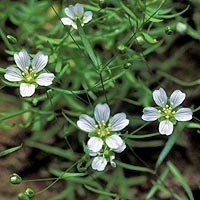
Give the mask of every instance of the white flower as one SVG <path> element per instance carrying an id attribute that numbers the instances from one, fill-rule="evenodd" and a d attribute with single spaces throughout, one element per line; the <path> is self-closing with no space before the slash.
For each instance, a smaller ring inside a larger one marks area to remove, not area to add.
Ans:
<path id="1" fill-rule="evenodd" d="M 16 64 L 18 68 L 17 68 L 13 66 L 7 68 L 4 76 L 8 81 L 15 82 L 20 82 L 20 93 L 22 97 L 28 97 L 33 95 L 35 91 L 36 86 L 38 85 L 43 86 L 47 86 L 51 85 L 54 78 L 54 74 L 52 73 L 44 73 L 38 74 L 47 64 L 48 60 L 48 56 L 44 55 L 40 52 L 37 53 L 34 57 L 31 63 L 30 58 L 26 50 L 22 50 L 18 53 L 14 53 L 14 59 Z"/>
<path id="2" fill-rule="evenodd" d="M 182 33 L 184 33 L 186 30 L 187 29 L 187 25 L 181 22 L 179 22 L 176 24 L 176 28 L 177 32 Z"/>
<path id="3" fill-rule="evenodd" d="M 65 25 L 70 25 L 75 29 L 77 29 L 77 19 L 79 19 L 81 23 L 81 26 L 85 26 L 83 25 L 87 23 L 92 20 L 92 15 L 93 15 L 91 11 L 88 11 L 84 12 L 84 8 L 82 4 L 76 3 L 75 6 L 71 5 L 69 7 L 65 8 L 65 12 L 67 16 L 68 17 L 61 18 L 62 23 Z"/>
<path id="4" fill-rule="evenodd" d="M 85 114 L 82 114 L 79 118 L 77 124 L 80 129 L 86 132 L 88 132 L 92 135 L 88 141 L 87 144 L 90 156 L 96 156 L 93 161 L 92 168 L 95 169 L 104 169 L 108 161 L 109 163 L 109 160 L 112 166 L 116 166 L 115 162 L 113 161 L 115 157 L 113 152 L 120 153 L 126 148 L 126 144 L 116 132 L 116 131 L 120 131 L 124 128 L 129 124 L 129 120 L 125 118 L 127 117 L 125 113 L 120 113 L 116 114 L 112 117 L 110 117 L 110 109 L 108 105 L 106 104 L 97 104 L 94 110 L 94 119 L 89 116 Z"/>
<path id="5" fill-rule="evenodd" d="M 110 118 L 110 109 L 108 105 L 106 104 L 97 104 L 97 105 L 94 110 L 94 115 L 95 119 L 94 119 L 89 116 L 85 114 L 82 114 L 79 119 L 77 123 L 78 127 L 82 130 L 86 132 L 93 132 L 97 135 L 95 137 L 91 137 L 88 142 L 88 147 L 90 155 L 95 155 L 100 151 L 103 146 L 104 142 L 105 140 L 105 142 L 109 148 L 116 152 L 120 153 L 124 150 L 126 146 L 123 140 L 115 133 L 112 134 L 112 132 L 119 131 L 126 127 L 129 123 L 129 119 L 126 119 L 126 114 L 124 113 L 119 113 Z"/>
<path id="6" fill-rule="evenodd" d="M 173 125 L 176 124 L 176 120 L 179 121 L 188 121 L 192 119 L 192 110 L 189 108 L 177 108 L 184 100 L 186 96 L 184 92 L 183 94 L 180 90 L 175 90 L 171 95 L 169 99 L 168 98 L 163 88 L 158 89 L 160 90 L 155 90 L 153 93 L 153 98 L 156 104 L 160 107 L 159 109 L 152 107 L 147 107 L 143 109 L 143 112 L 142 119 L 146 121 L 154 121 L 158 119 L 160 122 L 159 126 L 159 130 L 160 134 L 164 135 L 168 135 L 172 134 L 173 130 Z"/>

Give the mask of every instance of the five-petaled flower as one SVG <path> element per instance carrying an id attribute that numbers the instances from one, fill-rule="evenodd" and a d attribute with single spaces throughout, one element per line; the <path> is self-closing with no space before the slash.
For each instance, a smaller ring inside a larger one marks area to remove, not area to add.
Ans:
<path id="1" fill-rule="evenodd" d="M 189 108 L 178 108 L 178 107 L 184 100 L 186 96 L 184 92 L 183 94 L 180 90 L 175 90 L 171 95 L 169 99 L 168 98 L 164 89 L 160 88 L 159 90 L 155 90 L 153 93 L 153 98 L 155 102 L 160 108 L 148 107 L 144 108 L 143 111 L 142 119 L 146 121 L 154 121 L 158 119 L 160 122 L 159 126 L 159 130 L 160 134 L 164 135 L 168 135 L 172 134 L 173 130 L 173 125 L 175 125 L 177 120 L 178 121 L 188 121 L 192 119 L 192 110 Z"/>
<path id="2" fill-rule="evenodd" d="M 92 16 L 93 15 L 91 11 L 88 11 L 84 12 L 84 8 L 82 4 L 76 3 L 75 6 L 71 5 L 70 6 L 65 8 L 65 10 L 64 10 L 67 16 L 68 17 L 61 18 L 61 20 L 64 25 L 70 25 L 75 29 L 77 29 L 77 20 L 80 20 L 81 26 L 84 26 L 84 24 L 89 22 L 90 20 L 91 22 Z"/>
<path id="3" fill-rule="evenodd" d="M 121 153 L 126 148 L 126 144 L 116 132 L 120 131 L 124 128 L 129 124 L 129 120 L 125 118 L 127 117 L 125 113 L 119 113 L 110 118 L 110 109 L 108 105 L 106 104 L 97 104 L 94 110 L 94 119 L 89 116 L 85 114 L 82 114 L 79 118 L 77 124 L 80 129 L 86 132 L 90 133 L 90 138 L 87 144 L 90 156 L 96 156 L 93 160 L 92 164 L 92 168 L 96 170 L 100 171 L 104 170 L 105 166 L 106 166 L 108 161 L 110 162 L 112 166 L 116 166 L 113 160 L 114 158 L 114 152 L 119 153 Z"/>
<path id="4" fill-rule="evenodd" d="M 40 52 L 37 53 L 34 57 L 32 61 L 33 62 L 30 62 L 30 58 L 26 50 L 22 50 L 18 53 L 14 53 L 14 59 L 16 64 L 18 68 L 17 68 L 13 66 L 8 67 L 4 76 L 8 81 L 15 82 L 20 82 L 20 93 L 22 97 L 29 97 L 33 95 L 37 86 L 38 85 L 43 86 L 47 86 L 51 85 L 54 78 L 54 74 L 52 73 L 42 73 L 38 74 L 47 64 L 48 60 L 48 56 L 44 55 Z"/>

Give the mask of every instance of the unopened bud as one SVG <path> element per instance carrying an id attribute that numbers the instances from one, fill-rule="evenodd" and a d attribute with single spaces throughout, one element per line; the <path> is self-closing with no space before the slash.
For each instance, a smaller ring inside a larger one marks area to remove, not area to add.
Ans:
<path id="1" fill-rule="evenodd" d="M 18 174 L 14 173 L 10 175 L 9 178 L 9 182 L 13 184 L 20 184 L 22 181 L 22 179 Z"/>
<path id="2" fill-rule="evenodd" d="M 187 25 L 181 22 L 178 22 L 176 26 L 176 28 L 177 32 L 182 33 L 184 33 L 186 31 L 187 27 Z"/>
<path id="3" fill-rule="evenodd" d="M 117 48 L 119 49 L 117 50 L 124 51 L 126 47 L 122 44 L 120 44 Z"/>
<path id="4" fill-rule="evenodd" d="M 33 197 L 35 193 L 33 189 L 29 188 L 27 188 L 25 192 L 26 195 L 27 193 L 27 196 L 31 198 L 32 197 Z"/>
<path id="5" fill-rule="evenodd" d="M 129 63 L 127 63 L 124 65 L 124 69 L 129 69 L 131 67 L 131 63 L 127 62 Z"/>
<path id="6" fill-rule="evenodd" d="M 25 193 L 22 192 L 18 194 L 18 200 L 30 200 L 29 196 Z"/>

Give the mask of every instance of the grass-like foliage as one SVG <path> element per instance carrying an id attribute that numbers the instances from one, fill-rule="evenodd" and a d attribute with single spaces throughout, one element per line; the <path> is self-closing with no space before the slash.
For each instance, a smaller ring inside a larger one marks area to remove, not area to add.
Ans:
<path id="1" fill-rule="evenodd" d="M 1 169 L 0 174 L 0 200 L 15 199 L 23 200 L 36 199 L 60 200 L 89 199 L 107 200 L 111 199 L 122 200 L 144 199 L 173 200 L 191 200 L 198 199 L 200 194 L 199 153 L 200 148 L 198 108 L 199 89 L 200 15 L 200 2 L 196 0 L 187 1 L 159 0 L 104 0 L 74 1 L 32 0 L 24 1 L 1 0 L 0 7 L 0 56 L 0 137 L 0 165 Z"/>

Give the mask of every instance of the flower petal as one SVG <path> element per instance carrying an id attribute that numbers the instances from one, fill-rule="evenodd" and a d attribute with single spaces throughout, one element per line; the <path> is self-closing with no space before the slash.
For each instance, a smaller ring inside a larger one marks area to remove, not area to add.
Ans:
<path id="1" fill-rule="evenodd" d="M 115 151 L 116 150 L 117 150 L 122 146 L 124 142 L 121 138 L 121 137 L 115 134 L 113 135 L 112 135 L 106 138 L 106 143 L 108 147 Z"/>
<path id="2" fill-rule="evenodd" d="M 64 10 L 66 14 L 69 18 L 73 20 L 74 18 L 75 20 L 74 6 L 70 5 L 69 7 L 65 8 L 65 10 Z"/>
<path id="3" fill-rule="evenodd" d="M 103 171 L 105 168 L 107 164 L 107 160 L 105 158 L 101 157 L 95 157 L 92 162 L 92 168 L 95 170 L 99 171 Z"/>
<path id="4" fill-rule="evenodd" d="M 93 157 L 98 155 L 99 152 L 94 152 L 89 150 L 89 155 Z"/>
<path id="5" fill-rule="evenodd" d="M 35 68 L 35 71 L 38 72 L 42 70 L 47 64 L 48 60 L 48 56 L 43 54 L 44 53 L 38 52 L 34 57 L 32 61 L 32 67 Z"/>
<path id="6" fill-rule="evenodd" d="M 8 80 L 9 81 L 15 82 L 16 81 L 21 81 L 23 78 L 21 74 L 21 72 L 18 68 L 14 67 L 10 66 L 12 67 L 8 67 L 6 70 L 6 73 L 4 74 L 4 78 Z"/>
<path id="7" fill-rule="evenodd" d="M 126 114 L 124 113 L 117 113 L 119 114 L 115 114 L 110 120 L 110 122 L 111 126 L 110 131 L 119 131 L 126 127 L 129 123 L 129 121 L 130 120 L 126 119 Z"/>
<path id="8" fill-rule="evenodd" d="M 82 114 L 79 118 L 78 123 L 77 121 L 77 126 L 82 130 L 86 132 L 91 132 L 95 131 L 95 120 L 89 116 L 84 114 Z"/>
<path id="9" fill-rule="evenodd" d="M 74 12 L 75 16 L 82 17 L 84 13 L 84 8 L 82 4 L 76 3 L 74 7 Z"/>
<path id="10" fill-rule="evenodd" d="M 23 71 L 30 66 L 30 58 L 26 50 L 22 49 L 24 50 L 21 50 L 19 53 L 15 53 L 14 55 L 14 59 L 17 66 Z"/>
<path id="11" fill-rule="evenodd" d="M 192 114 L 193 114 L 191 109 L 189 108 L 182 108 L 178 110 L 175 114 L 175 119 L 179 121 L 188 121 L 192 119 Z"/>
<path id="12" fill-rule="evenodd" d="M 160 113 L 156 108 L 152 107 L 147 107 L 143 109 L 143 112 L 142 119 L 146 121 L 153 121 L 157 120 L 160 116 L 161 114 Z"/>
<path id="13" fill-rule="evenodd" d="M 173 108 L 177 107 L 178 106 L 183 102 L 186 96 L 187 95 L 179 90 L 175 90 L 171 95 L 170 98 L 170 103 Z"/>
<path id="14" fill-rule="evenodd" d="M 126 145 L 124 141 L 123 141 L 122 145 L 117 148 L 118 149 L 114 149 L 112 150 L 118 153 L 120 153 L 124 151 L 126 147 Z"/>
<path id="15" fill-rule="evenodd" d="M 165 135 L 171 135 L 173 131 L 173 123 L 168 120 L 163 120 L 165 121 L 161 121 L 159 125 L 159 130 L 160 134 Z"/>
<path id="16" fill-rule="evenodd" d="M 106 104 L 97 104 L 94 110 L 94 115 L 97 122 L 100 123 L 103 121 L 106 122 L 108 121 L 110 114 L 110 109 L 108 105 L 109 104 L 104 103 Z"/>
<path id="17" fill-rule="evenodd" d="M 36 83 L 41 86 L 47 86 L 51 85 L 53 80 L 55 76 L 53 73 L 43 73 L 39 75 L 36 79 Z"/>
<path id="18" fill-rule="evenodd" d="M 20 86 L 20 93 L 22 97 L 29 97 L 33 95 L 35 91 L 35 85 L 33 84 L 25 83 L 21 83 Z"/>
<path id="19" fill-rule="evenodd" d="M 83 22 L 83 23 L 87 23 L 92 20 L 93 13 L 91 11 L 87 11 L 84 13 Z"/>
<path id="20" fill-rule="evenodd" d="M 65 25 L 72 25 L 74 23 L 70 18 L 66 17 L 62 18 L 61 19 L 62 23 Z"/>
<path id="21" fill-rule="evenodd" d="M 91 152 L 96 153 L 94 152 L 98 153 L 102 148 L 103 144 L 103 140 L 100 138 L 96 137 L 92 137 L 88 140 L 87 145 L 90 153 Z"/>
<path id="22" fill-rule="evenodd" d="M 153 98 L 155 102 L 158 106 L 164 107 L 166 105 L 167 101 L 167 96 L 165 90 L 162 88 L 161 88 L 158 90 L 153 91 Z"/>

